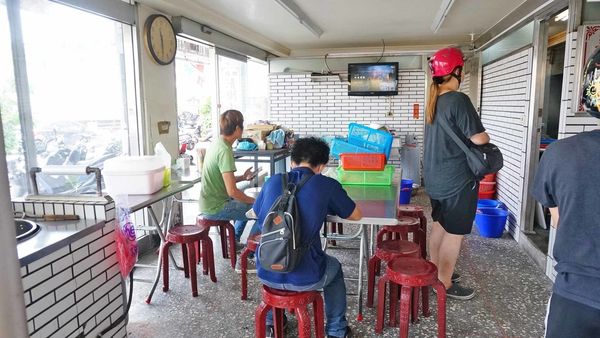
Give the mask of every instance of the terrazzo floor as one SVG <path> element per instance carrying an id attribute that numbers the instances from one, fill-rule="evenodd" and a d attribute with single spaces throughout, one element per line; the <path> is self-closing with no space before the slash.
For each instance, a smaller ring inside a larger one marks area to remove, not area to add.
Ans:
<path id="1" fill-rule="evenodd" d="M 447 303 L 447 337 L 542 337 L 544 333 L 544 320 L 547 302 L 551 289 L 551 282 L 529 257 L 507 233 L 501 239 L 491 239 L 480 237 L 475 226 L 471 235 L 466 236 L 456 270 L 463 276 L 461 283 L 476 289 L 476 296 L 472 300 L 462 301 L 449 299 Z M 183 273 L 171 270 L 170 290 L 164 294 L 160 281 L 150 305 L 144 302 L 151 285 L 143 282 L 134 282 L 134 290 L 127 328 L 130 337 L 140 338 L 157 337 L 219 337 L 234 338 L 254 336 L 254 311 L 260 300 L 260 284 L 255 274 L 249 277 L 249 298 L 245 301 L 240 300 L 240 277 L 222 257 L 218 237 L 215 232 L 213 239 L 218 283 L 212 283 L 206 275 L 198 274 L 199 296 L 192 298 L 189 280 L 183 277 Z M 355 337 L 398 337 L 398 328 L 386 326 L 382 335 L 375 334 L 374 329 L 376 309 L 365 308 L 363 322 L 356 321 L 357 310 L 356 281 L 346 280 L 349 295 L 347 316 Z M 328 247 L 328 253 L 338 258 L 342 263 L 346 277 L 358 276 L 358 242 L 338 242 L 337 247 Z M 421 317 L 418 323 L 409 325 L 409 337 L 436 337 L 437 333 L 435 294 L 431 292 L 430 299 L 431 317 Z M 427 196 L 419 190 L 411 202 L 430 208 Z M 138 268 L 135 273 L 136 278 L 152 278 L 155 270 Z M 295 320 L 292 315 L 286 337 L 297 337 Z M 158 257 L 153 253 L 139 258 L 142 263 L 154 263 Z M 172 251 L 181 263 L 181 250 L 176 249 Z M 346 225 L 345 234 L 357 229 Z M 366 286 L 366 267 L 365 263 L 365 282 Z"/>

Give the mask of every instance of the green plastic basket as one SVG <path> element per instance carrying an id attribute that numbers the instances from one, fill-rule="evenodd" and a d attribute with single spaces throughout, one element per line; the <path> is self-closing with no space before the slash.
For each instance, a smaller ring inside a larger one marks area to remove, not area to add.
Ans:
<path id="1" fill-rule="evenodd" d="M 393 176 L 395 169 L 393 165 L 386 165 L 383 171 L 350 171 L 344 170 L 341 166 L 337 168 L 337 179 L 341 184 L 350 185 L 391 185 Z"/>

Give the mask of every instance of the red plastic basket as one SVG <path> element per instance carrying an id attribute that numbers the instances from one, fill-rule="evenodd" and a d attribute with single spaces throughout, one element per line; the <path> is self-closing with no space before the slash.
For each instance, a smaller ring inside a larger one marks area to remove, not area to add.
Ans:
<path id="1" fill-rule="evenodd" d="M 494 199 L 495 197 L 496 191 L 494 190 L 485 192 L 479 191 L 478 196 L 479 199 Z"/>
<path id="2" fill-rule="evenodd" d="M 484 181 L 480 182 L 479 192 L 486 192 L 495 191 L 496 182 L 482 182 Z"/>
<path id="3" fill-rule="evenodd" d="M 385 168 L 386 158 L 384 154 L 380 153 L 345 153 L 340 155 L 340 164 L 344 170 L 350 170 L 373 171 L 380 171 Z"/>
<path id="4" fill-rule="evenodd" d="M 498 173 L 490 173 L 492 174 L 485 175 L 481 182 L 495 182 L 496 180 L 496 174 Z"/>

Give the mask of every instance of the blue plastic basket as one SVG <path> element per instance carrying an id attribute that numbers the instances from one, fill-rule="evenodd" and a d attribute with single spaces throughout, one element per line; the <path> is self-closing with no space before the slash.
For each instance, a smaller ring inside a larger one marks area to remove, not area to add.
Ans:
<path id="1" fill-rule="evenodd" d="M 478 208 L 475 218 L 475 222 L 481 236 L 491 238 L 498 238 L 502 236 L 504 229 L 508 216 L 508 211 L 498 208 Z"/>
<path id="2" fill-rule="evenodd" d="M 344 153 L 373 153 L 374 151 L 352 144 L 336 138 L 332 140 L 330 153 L 337 159 L 339 159 L 339 156 Z"/>
<path id="3" fill-rule="evenodd" d="M 387 160 L 389 157 L 393 138 L 390 133 L 371 128 L 357 123 L 350 123 L 349 126 L 348 143 L 370 150 L 373 152 L 385 154 Z"/>

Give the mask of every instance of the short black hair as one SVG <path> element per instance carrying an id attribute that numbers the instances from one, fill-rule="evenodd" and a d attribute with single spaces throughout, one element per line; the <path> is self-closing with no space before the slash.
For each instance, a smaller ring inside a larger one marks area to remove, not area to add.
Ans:
<path id="1" fill-rule="evenodd" d="M 291 153 L 291 158 L 294 163 L 299 164 L 303 162 L 307 162 L 313 167 L 328 163 L 330 149 L 326 142 L 316 137 L 308 137 L 304 138 L 300 138 L 294 142 Z"/>

